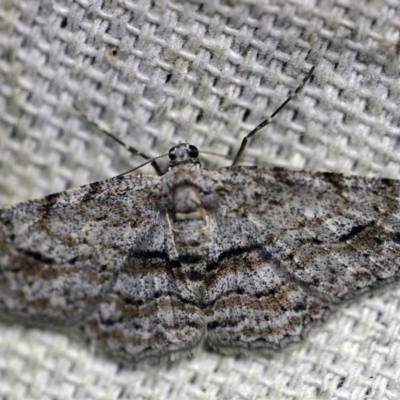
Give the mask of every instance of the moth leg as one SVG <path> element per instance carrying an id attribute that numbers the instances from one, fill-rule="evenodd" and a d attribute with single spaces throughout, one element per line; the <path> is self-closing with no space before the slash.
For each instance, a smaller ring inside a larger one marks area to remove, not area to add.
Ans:
<path id="1" fill-rule="evenodd" d="M 154 169 L 159 176 L 164 175 L 160 168 L 157 162 L 150 157 L 131 146 L 122 141 L 110 132 L 102 125 L 96 121 L 91 118 L 85 113 L 80 109 L 74 105 L 74 107 L 80 117 L 86 122 L 96 127 L 96 129 L 110 138 L 122 146 L 128 151 L 133 154 L 139 156 L 148 161 L 152 160 L 151 164 Z"/>

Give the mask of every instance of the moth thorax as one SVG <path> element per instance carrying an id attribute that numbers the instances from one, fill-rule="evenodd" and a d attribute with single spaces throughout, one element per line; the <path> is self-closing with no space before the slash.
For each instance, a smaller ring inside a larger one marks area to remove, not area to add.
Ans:
<path id="1" fill-rule="evenodd" d="M 199 187 L 195 185 L 191 184 L 181 184 L 173 187 L 172 192 L 172 212 L 175 220 L 182 220 L 203 219 L 205 211 L 202 205 L 200 191 Z"/>

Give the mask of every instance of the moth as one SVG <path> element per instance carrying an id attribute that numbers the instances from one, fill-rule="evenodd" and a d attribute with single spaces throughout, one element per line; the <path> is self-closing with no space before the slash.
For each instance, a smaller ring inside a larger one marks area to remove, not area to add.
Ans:
<path id="1" fill-rule="evenodd" d="M 170 149 L 168 171 L 162 175 L 156 161 L 131 148 L 156 166 L 159 176 L 126 174 L 0 210 L 0 315 L 26 323 L 67 329 L 93 342 L 109 354 L 133 363 L 142 360 L 173 360 L 190 355 L 203 344 L 223 354 L 268 353 L 301 339 L 310 326 L 323 319 L 336 304 L 399 278 L 400 232 L 399 181 L 322 173 L 237 165 L 248 142 L 254 134 L 271 122 L 274 117 L 302 88 L 313 72 L 313 67 L 300 85 L 276 111 L 245 137 L 232 166 L 213 171 L 202 169 L 197 147 L 182 142 Z"/>

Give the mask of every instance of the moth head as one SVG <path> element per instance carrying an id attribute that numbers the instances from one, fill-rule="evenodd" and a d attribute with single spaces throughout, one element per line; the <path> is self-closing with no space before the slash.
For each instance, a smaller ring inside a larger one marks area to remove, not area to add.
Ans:
<path id="1" fill-rule="evenodd" d="M 199 151 L 195 146 L 185 142 L 184 143 L 180 143 L 170 149 L 168 155 L 170 159 L 169 168 L 184 164 L 191 164 L 196 166 L 201 167 L 200 161 L 198 159 Z"/>

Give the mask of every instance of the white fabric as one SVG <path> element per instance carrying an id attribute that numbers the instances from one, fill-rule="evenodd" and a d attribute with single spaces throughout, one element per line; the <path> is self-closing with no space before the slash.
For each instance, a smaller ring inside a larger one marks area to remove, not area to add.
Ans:
<path id="1" fill-rule="evenodd" d="M 122 139 L 151 156 L 161 155 L 180 140 L 186 140 L 202 149 L 233 155 L 242 137 L 278 106 L 303 78 L 312 65 L 316 66 L 314 78 L 265 131 L 260 132 L 247 151 L 244 162 L 278 164 L 286 167 L 351 173 L 400 179 L 400 94 L 399 77 L 400 63 L 395 47 L 400 26 L 399 2 L 395 0 L 361 2 L 341 0 L 210 1 L 128 0 L 22 0 L 0 2 L 0 205 L 4 206 L 115 175 L 143 162 L 80 120 L 73 107 L 74 103 Z M 90 348 L 64 335 L 20 326 L 0 324 L 0 399 L 308 399 L 400 399 L 400 290 L 395 286 L 373 296 L 354 301 L 331 317 L 326 324 L 312 332 L 304 343 L 271 357 L 238 359 L 202 352 L 192 360 L 169 367 L 130 369 L 92 354 Z M 224 159 L 208 158 L 210 166 L 228 164 Z M 147 166 L 142 172 L 153 172 Z"/>

